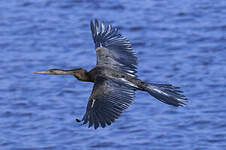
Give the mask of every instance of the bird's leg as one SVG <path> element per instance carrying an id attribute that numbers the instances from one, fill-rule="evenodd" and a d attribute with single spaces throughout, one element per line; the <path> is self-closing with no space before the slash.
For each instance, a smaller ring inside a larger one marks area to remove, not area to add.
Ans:
<path id="1" fill-rule="evenodd" d="M 75 118 L 76 122 L 81 122 L 81 120 L 77 118 L 76 119 Z"/>

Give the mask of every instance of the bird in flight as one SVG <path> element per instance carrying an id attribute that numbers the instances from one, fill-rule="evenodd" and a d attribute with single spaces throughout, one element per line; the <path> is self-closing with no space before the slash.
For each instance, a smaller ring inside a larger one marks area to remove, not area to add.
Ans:
<path id="1" fill-rule="evenodd" d="M 119 33 L 117 28 L 110 25 L 105 25 L 105 23 L 97 20 L 89 22 L 90 24 L 92 35 L 95 45 L 97 59 L 96 66 L 92 69 L 90 71 L 80 68 L 68 70 L 56 69 L 51 69 L 47 71 L 41 72 L 34 72 L 38 74 L 63 75 L 72 75 L 81 81 L 90 82 L 94 83 L 93 89 L 88 101 L 86 112 L 82 119 L 76 121 L 82 121 L 84 125 L 88 123 L 88 127 L 94 126 L 96 130 L 100 125 L 103 129 L 107 125 L 111 125 L 120 115 L 124 110 L 128 108 L 133 101 L 136 89 L 147 92 L 154 97 L 164 103 L 175 106 L 184 106 L 187 99 L 182 93 L 179 89 L 179 87 L 172 86 L 171 84 L 165 84 L 147 83 L 137 78 L 136 72 L 137 62 L 137 58 L 135 53 L 132 49 L 131 43 L 123 36 Z"/>

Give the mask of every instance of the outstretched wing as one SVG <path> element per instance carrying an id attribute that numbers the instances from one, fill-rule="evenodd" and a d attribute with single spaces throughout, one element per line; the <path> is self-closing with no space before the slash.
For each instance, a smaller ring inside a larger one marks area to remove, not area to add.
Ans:
<path id="1" fill-rule="evenodd" d="M 97 77 L 96 81 L 95 82 L 91 96 L 90 96 L 85 115 L 84 116 L 82 120 L 84 121 L 83 124 L 85 124 L 89 121 L 89 126 L 90 128 L 93 124 L 95 129 L 99 127 L 100 124 L 103 128 L 107 125 L 105 124 L 109 125 L 113 122 L 119 117 L 123 110 L 129 107 L 133 100 L 135 91 L 133 87 L 122 82 L 114 80 L 107 79 L 103 77 Z"/>
<path id="2" fill-rule="evenodd" d="M 95 45 L 97 56 L 97 65 L 102 65 L 110 67 L 118 71 L 124 72 L 130 75 L 135 76 L 137 63 L 137 58 L 134 51 L 132 50 L 131 43 L 124 37 L 120 34 L 119 35 L 118 30 L 116 27 L 112 27 L 111 25 L 106 26 L 104 23 L 105 22 L 99 23 L 96 19 L 94 24 L 91 20 L 90 26 L 92 33 L 92 35 Z"/>

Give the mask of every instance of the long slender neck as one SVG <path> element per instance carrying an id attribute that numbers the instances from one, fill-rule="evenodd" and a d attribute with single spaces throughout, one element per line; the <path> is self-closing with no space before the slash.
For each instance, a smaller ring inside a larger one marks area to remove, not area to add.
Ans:
<path id="1" fill-rule="evenodd" d="M 66 70 L 62 70 L 60 69 L 56 71 L 57 74 L 70 75 L 71 75 L 75 76 L 78 80 L 83 81 L 91 82 L 89 74 L 85 69 L 80 68 L 78 69 Z"/>
<path id="2" fill-rule="evenodd" d="M 79 80 L 81 81 L 92 82 L 94 81 L 91 81 L 91 78 L 89 72 L 88 73 L 85 69 L 79 68 L 80 69 L 69 70 L 69 72 L 72 71 L 74 76 Z"/>
<path id="3" fill-rule="evenodd" d="M 54 71 L 56 75 L 74 75 L 76 73 L 72 70 L 65 70 L 59 69 L 56 71 Z"/>
<path id="4" fill-rule="evenodd" d="M 90 82 L 94 82 L 91 80 L 91 76 L 85 69 L 79 68 L 77 69 L 68 70 L 56 69 L 51 69 L 47 71 L 41 72 L 34 72 L 37 74 L 42 74 L 57 75 L 71 75 L 75 76 L 78 80 Z"/>
<path id="5" fill-rule="evenodd" d="M 74 74 L 73 74 L 77 79 L 81 81 L 92 82 L 94 81 L 91 81 L 91 79 L 88 72 L 86 71 L 80 71 L 78 72 Z"/>

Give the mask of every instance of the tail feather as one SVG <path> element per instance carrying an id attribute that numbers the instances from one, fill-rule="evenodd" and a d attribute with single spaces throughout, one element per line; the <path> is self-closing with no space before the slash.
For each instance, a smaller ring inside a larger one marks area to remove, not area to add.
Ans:
<path id="1" fill-rule="evenodd" d="M 180 90 L 179 91 L 179 87 L 172 86 L 171 84 L 154 84 L 150 83 L 152 84 L 147 84 L 147 86 L 145 88 L 146 91 L 154 97 L 159 100 L 167 104 L 175 106 L 184 106 L 187 99 L 182 93 L 184 92 Z"/>

